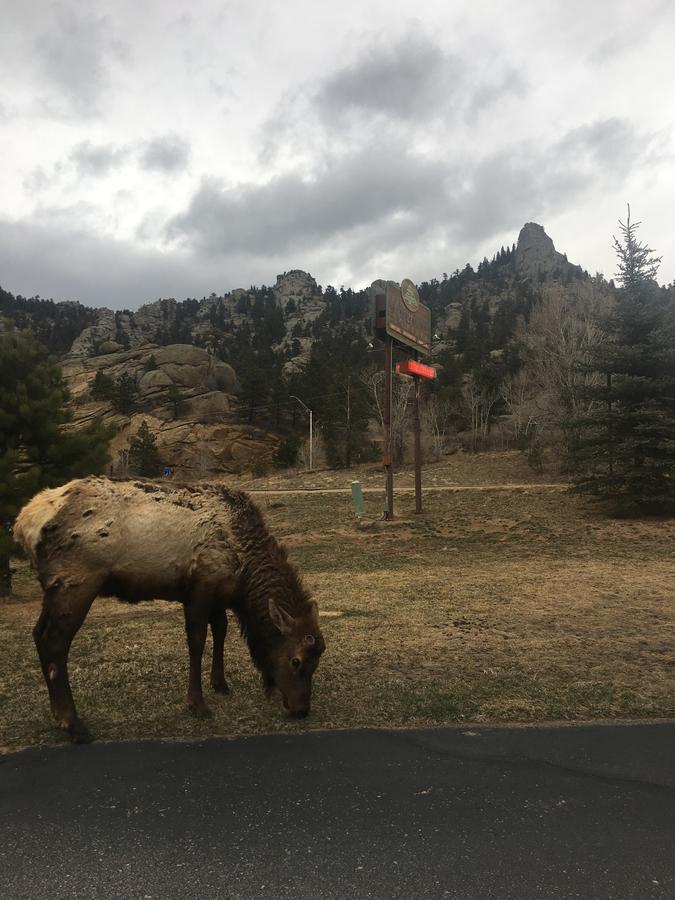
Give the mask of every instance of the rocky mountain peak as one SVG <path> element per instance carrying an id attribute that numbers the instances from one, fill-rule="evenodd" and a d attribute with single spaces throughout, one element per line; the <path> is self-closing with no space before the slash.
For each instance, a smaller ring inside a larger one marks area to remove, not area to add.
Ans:
<path id="1" fill-rule="evenodd" d="M 556 250 L 552 240 L 546 233 L 543 226 L 533 222 L 529 222 L 524 225 L 519 234 L 515 257 L 515 269 L 520 274 L 535 279 L 542 275 L 549 276 L 558 273 L 563 276 L 574 267 L 568 262 L 567 257 Z"/>
<path id="2" fill-rule="evenodd" d="M 296 304 L 303 305 L 309 303 L 320 294 L 316 280 L 309 273 L 294 269 L 281 274 L 277 275 L 276 284 L 273 291 L 279 305 L 284 309 L 292 298 Z"/>

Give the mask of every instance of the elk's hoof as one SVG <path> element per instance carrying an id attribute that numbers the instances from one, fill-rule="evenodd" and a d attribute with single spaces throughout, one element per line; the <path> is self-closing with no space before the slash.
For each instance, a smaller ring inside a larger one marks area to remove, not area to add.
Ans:
<path id="1" fill-rule="evenodd" d="M 78 721 L 69 725 L 67 729 L 69 735 L 72 743 L 79 744 L 88 744 L 94 741 L 94 736 L 84 724 Z"/>
<path id="2" fill-rule="evenodd" d="M 213 714 L 207 704 L 202 700 L 197 702 L 188 701 L 188 707 L 191 714 L 195 717 L 205 719 L 212 718 Z"/>
<path id="3" fill-rule="evenodd" d="M 230 688 L 228 684 L 225 680 L 220 681 L 212 681 L 211 683 L 213 691 L 220 694 L 226 695 L 230 693 Z"/>

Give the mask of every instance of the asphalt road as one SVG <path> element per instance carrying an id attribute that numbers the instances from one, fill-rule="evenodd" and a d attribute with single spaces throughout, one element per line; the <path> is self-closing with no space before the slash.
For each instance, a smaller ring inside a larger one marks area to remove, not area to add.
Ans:
<path id="1" fill-rule="evenodd" d="M 314 733 L 185 743 L 148 742 L 30 750 L 0 758 L 0 897 L 9 898 L 422 898 L 671 898 L 675 896 L 675 724 L 540 728 L 448 728 L 435 730 Z"/>

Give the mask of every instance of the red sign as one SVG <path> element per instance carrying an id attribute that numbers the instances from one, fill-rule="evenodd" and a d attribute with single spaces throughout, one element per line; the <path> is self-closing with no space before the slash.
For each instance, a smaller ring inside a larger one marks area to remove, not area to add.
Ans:
<path id="1" fill-rule="evenodd" d="M 401 375 L 410 376 L 416 376 L 428 379 L 435 379 L 437 374 L 436 370 L 432 367 L 418 362 L 411 359 L 396 363 L 396 372 Z"/>

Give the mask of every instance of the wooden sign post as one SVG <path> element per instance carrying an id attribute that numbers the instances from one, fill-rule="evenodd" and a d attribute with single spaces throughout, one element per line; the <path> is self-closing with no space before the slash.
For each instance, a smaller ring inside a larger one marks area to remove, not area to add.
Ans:
<path id="1" fill-rule="evenodd" d="M 432 379 L 436 377 L 436 371 L 433 367 L 422 364 L 412 358 L 395 364 L 397 373 L 414 379 L 413 433 L 414 437 L 414 462 L 415 484 L 415 510 L 416 514 L 422 513 L 421 466 L 422 468 L 420 413 L 419 408 L 421 383 L 421 379 Z"/>
<path id="2" fill-rule="evenodd" d="M 376 292 L 373 322 L 374 335 L 384 342 L 385 357 L 383 417 L 384 431 L 383 464 L 385 475 L 385 500 L 384 519 L 394 519 L 393 462 L 392 419 L 392 373 L 394 344 L 410 350 L 415 354 L 429 354 L 431 350 L 431 310 L 420 303 L 417 289 L 411 279 L 404 279 L 400 285 L 387 281 L 384 293 Z M 432 367 L 421 364 L 415 359 L 408 359 L 396 364 L 396 370 L 399 374 L 414 378 L 415 384 L 413 417 L 416 514 L 422 512 L 421 473 L 421 433 L 419 413 L 420 378 L 436 378 L 436 372 Z"/>

